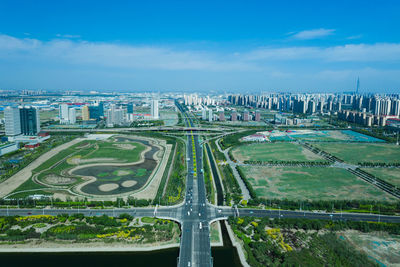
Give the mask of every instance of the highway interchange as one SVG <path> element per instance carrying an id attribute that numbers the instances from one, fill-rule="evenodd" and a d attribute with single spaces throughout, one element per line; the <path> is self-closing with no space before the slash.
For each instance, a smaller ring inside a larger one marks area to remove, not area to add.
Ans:
<path id="1" fill-rule="evenodd" d="M 253 209 L 237 209 L 236 207 L 216 206 L 207 202 L 203 173 L 203 154 L 202 143 L 199 136 L 193 133 L 190 129 L 195 128 L 192 121 L 183 110 L 181 106 L 178 105 L 184 115 L 186 127 L 190 133 L 187 137 L 187 165 L 188 171 L 186 185 L 184 202 L 180 205 L 169 207 L 137 208 L 99 209 L 52 209 L 48 208 L 42 209 L 0 209 L 0 216 L 9 216 L 20 215 L 20 216 L 45 214 L 47 215 L 70 214 L 80 213 L 86 216 L 100 216 L 104 214 L 110 216 L 118 216 L 125 213 L 138 217 L 150 216 L 174 220 L 181 224 L 181 233 L 180 250 L 178 262 L 178 266 L 212 266 L 213 262 L 211 253 L 210 234 L 210 223 L 217 220 L 222 220 L 226 219 L 230 216 L 246 216 L 280 218 L 299 218 L 333 220 L 371 221 L 380 222 L 391 222 L 400 223 L 400 217 L 369 214 L 343 213 L 323 213 L 300 211 Z"/>

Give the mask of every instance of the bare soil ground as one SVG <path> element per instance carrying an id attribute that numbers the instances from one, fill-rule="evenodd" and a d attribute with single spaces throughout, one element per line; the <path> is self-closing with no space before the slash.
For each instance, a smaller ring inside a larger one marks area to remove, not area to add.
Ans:
<path id="1" fill-rule="evenodd" d="M 134 186 L 137 182 L 132 180 L 133 181 L 126 181 L 122 183 L 122 186 L 125 187 L 130 187 Z"/>
<path id="2" fill-rule="evenodd" d="M 106 183 L 108 184 L 103 184 L 99 186 L 99 190 L 104 191 L 102 192 L 106 192 L 114 190 L 118 188 L 119 186 L 118 184 L 112 183 Z"/>
<path id="3" fill-rule="evenodd" d="M 120 149 L 125 150 L 132 150 L 136 148 L 137 147 L 131 144 L 114 144 L 112 145 Z"/>
<path id="4" fill-rule="evenodd" d="M 73 178 L 58 176 L 59 175 L 50 174 L 52 175 L 47 175 L 44 179 L 48 184 L 55 185 L 66 185 L 71 184 L 77 181 Z"/>

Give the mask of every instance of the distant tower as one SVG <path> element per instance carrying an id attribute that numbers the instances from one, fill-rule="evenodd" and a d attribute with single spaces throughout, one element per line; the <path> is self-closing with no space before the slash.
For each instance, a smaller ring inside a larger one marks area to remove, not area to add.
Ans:
<path id="1" fill-rule="evenodd" d="M 159 115 L 158 100 L 152 100 L 151 103 L 151 115 L 153 119 L 159 119 Z"/>
<path id="2" fill-rule="evenodd" d="M 357 78 L 356 89 L 356 94 L 360 93 L 359 92 L 360 82 L 359 81 L 359 77 Z"/>

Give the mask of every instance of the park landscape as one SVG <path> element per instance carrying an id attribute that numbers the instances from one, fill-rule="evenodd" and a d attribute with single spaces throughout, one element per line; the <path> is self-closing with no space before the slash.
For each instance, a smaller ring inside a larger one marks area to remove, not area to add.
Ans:
<path id="1" fill-rule="evenodd" d="M 36 168 L 32 170 L 32 176 L 10 194 L 14 198 L 23 197 L 26 193 L 35 194 L 53 195 L 59 198 L 71 197 L 104 198 L 121 197 L 130 195 L 146 186 L 151 181 L 164 158 L 165 146 L 161 140 L 140 137 L 126 136 L 102 136 L 97 139 L 81 138 L 72 145 L 62 150 L 54 156 L 43 162 Z"/>

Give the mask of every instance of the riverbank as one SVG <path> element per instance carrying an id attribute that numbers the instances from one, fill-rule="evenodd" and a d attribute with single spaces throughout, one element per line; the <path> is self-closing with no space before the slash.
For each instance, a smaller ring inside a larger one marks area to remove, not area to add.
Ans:
<path id="1" fill-rule="evenodd" d="M 133 244 L 117 242 L 113 243 L 97 242 L 80 243 L 50 242 L 47 241 L 43 242 L 32 241 L 34 242 L 29 242 L 10 244 L 0 244 L 0 253 L 5 253 L 16 252 L 14 253 L 27 252 L 31 253 L 52 252 L 56 253 L 65 252 L 133 252 L 154 251 L 166 249 L 171 248 L 175 248 L 179 247 L 179 243 L 153 244 L 146 244 L 142 245 L 138 244 Z"/>

